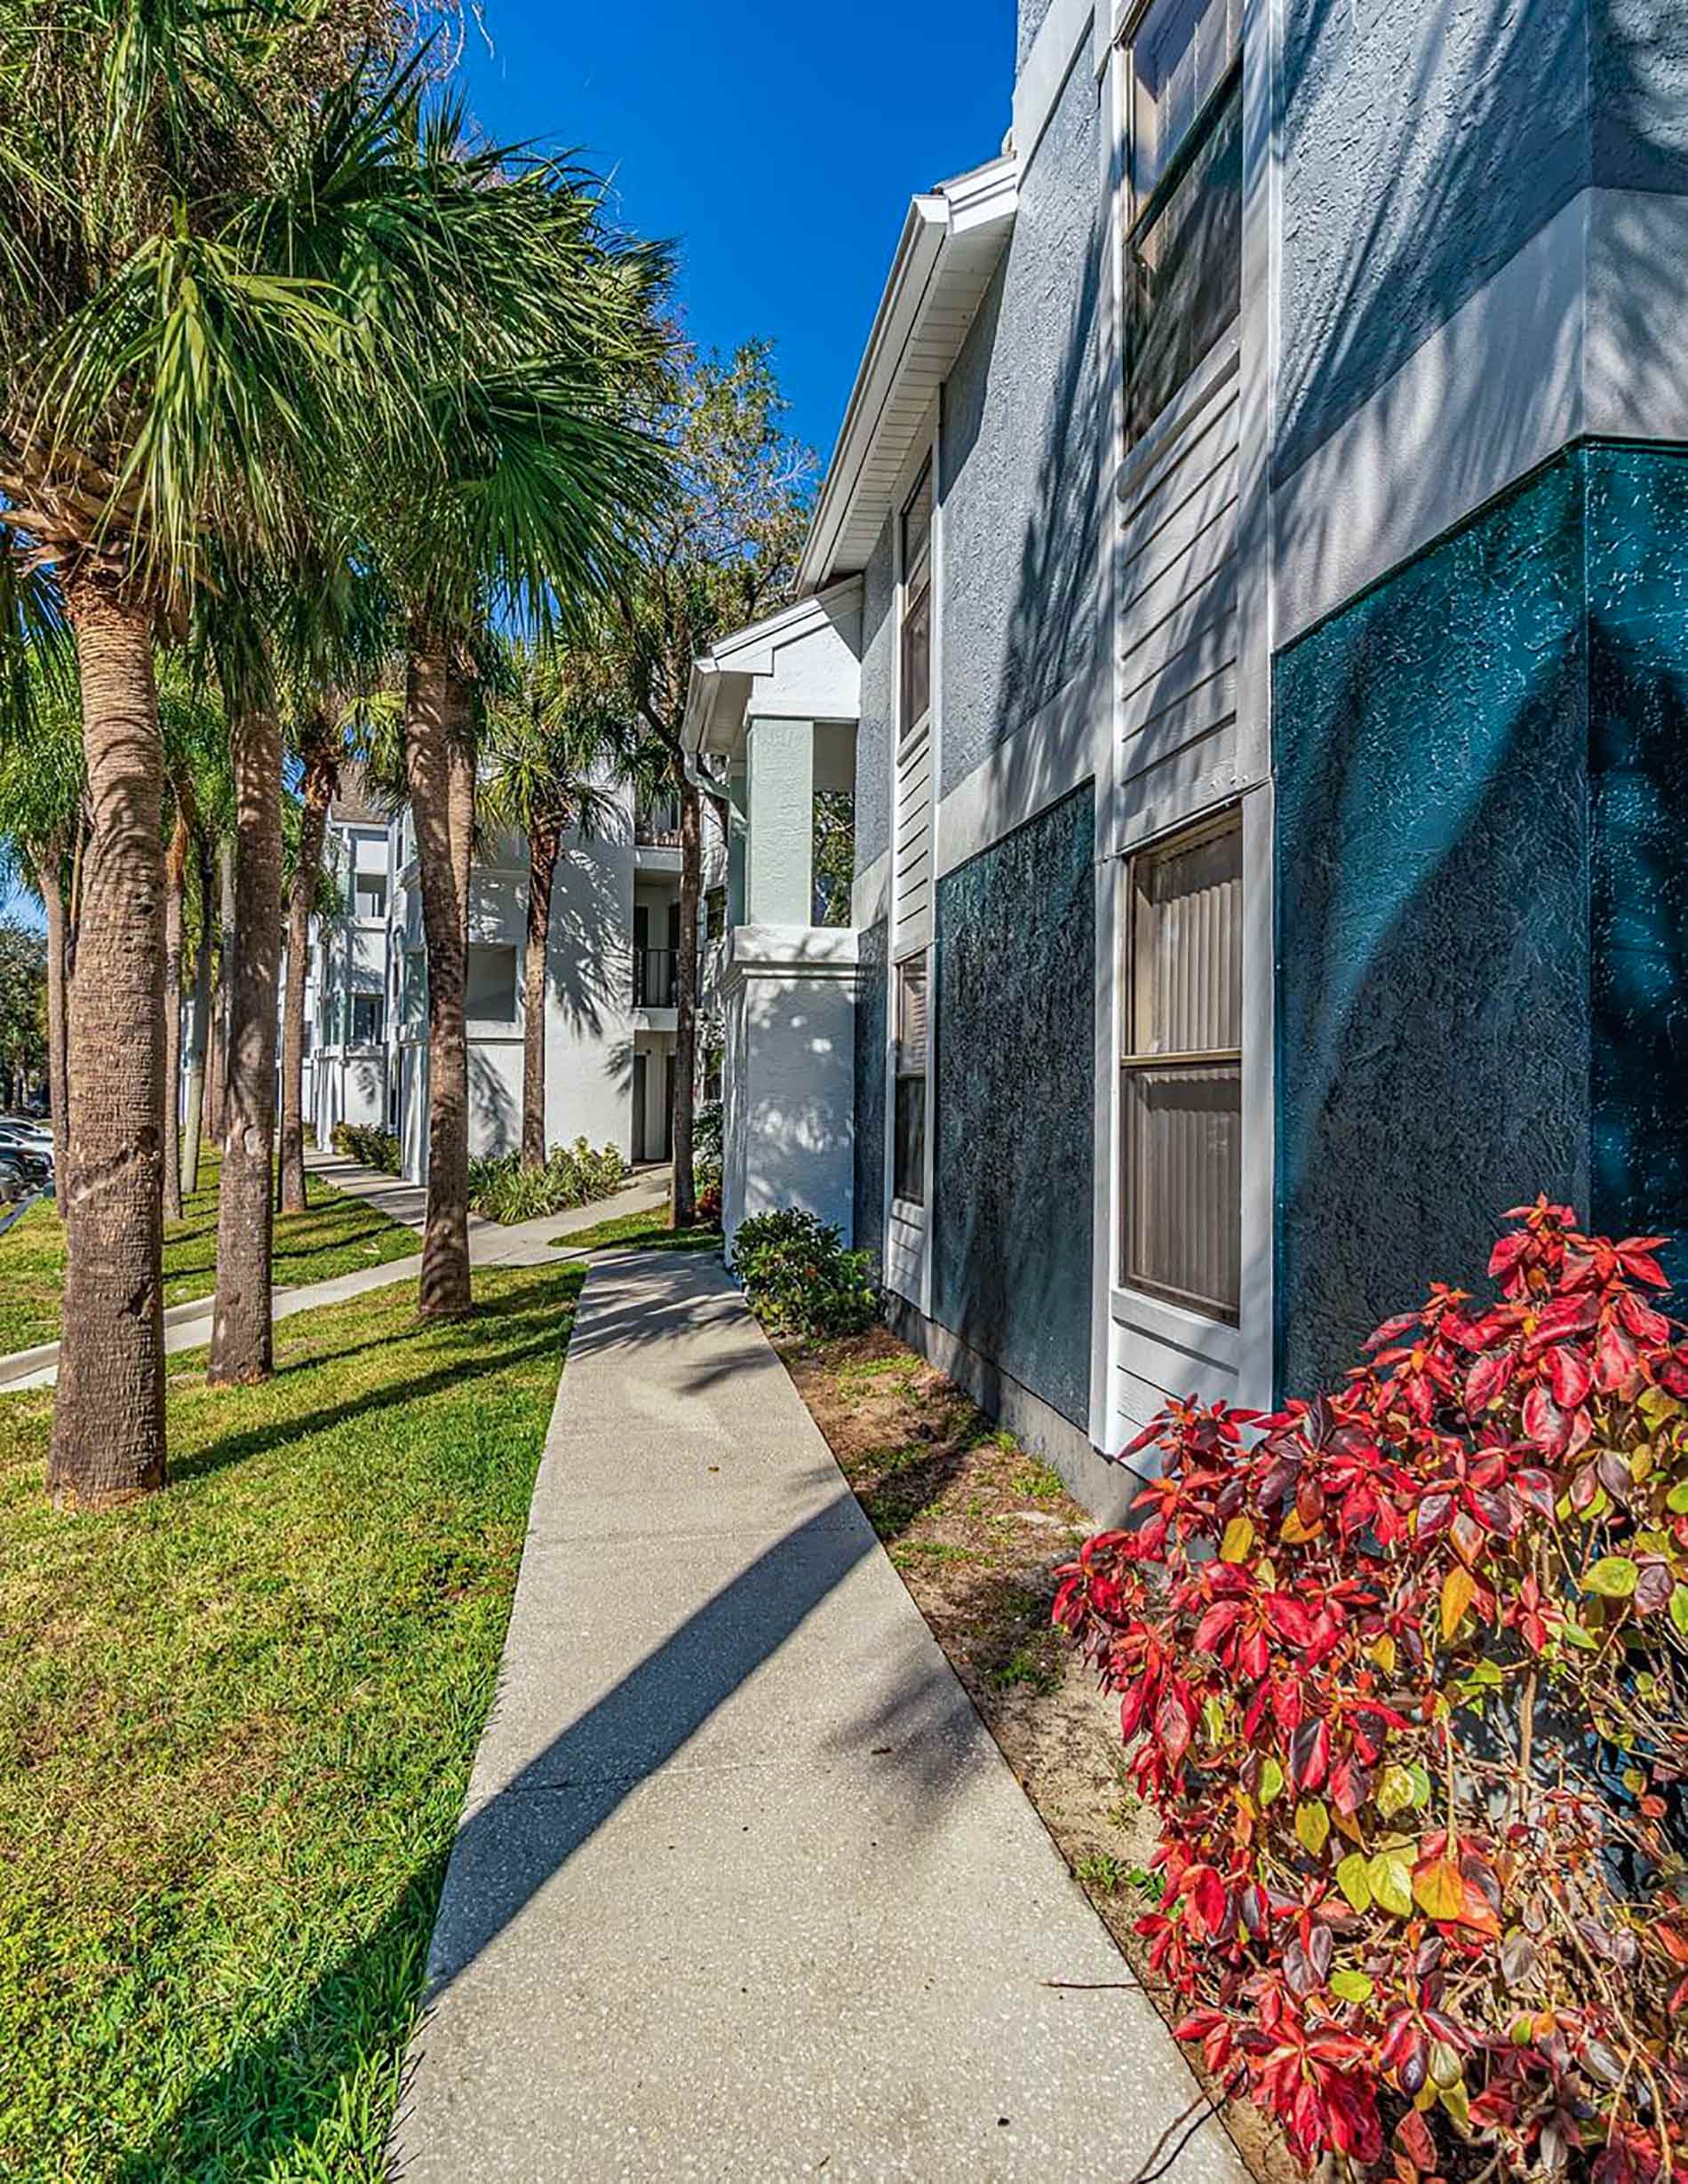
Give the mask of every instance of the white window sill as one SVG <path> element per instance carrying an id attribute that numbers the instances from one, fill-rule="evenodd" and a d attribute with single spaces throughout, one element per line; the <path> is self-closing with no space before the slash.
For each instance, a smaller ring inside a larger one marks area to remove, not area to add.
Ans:
<path id="1" fill-rule="evenodd" d="M 1239 1371 L 1241 1354 L 1239 1328 L 1127 1287 L 1115 1287 L 1111 1294 L 1111 1316 L 1115 1325 L 1147 1335 L 1158 1342 L 1185 1352 L 1210 1364 L 1232 1372 Z"/>

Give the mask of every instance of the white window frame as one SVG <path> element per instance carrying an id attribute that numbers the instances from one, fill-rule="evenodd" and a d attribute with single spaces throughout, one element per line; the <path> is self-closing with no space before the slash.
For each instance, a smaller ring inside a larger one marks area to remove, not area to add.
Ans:
<path id="1" fill-rule="evenodd" d="M 1231 802 L 1135 846 L 1124 859 L 1124 909 L 1120 925 L 1120 1089 L 1116 1129 L 1119 1207 L 1116 1266 L 1119 1289 L 1229 1330 L 1240 1325 L 1244 1260 L 1240 1229 L 1246 1189 L 1239 1166 L 1238 1197 L 1237 1306 L 1233 1307 L 1131 1277 L 1126 1263 L 1133 1179 L 1125 1083 L 1134 1072 L 1160 1068 L 1223 1068 L 1237 1073 L 1239 1137 L 1246 1077 L 1242 1024 L 1235 1045 L 1182 1052 L 1135 1043 L 1141 919 L 1139 876 L 1150 864 L 1233 833 L 1238 847 L 1238 897 L 1234 945 L 1240 967 L 1246 925 L 1244 816 L 1240 802 Z"/>
<path id="2" fill-rule="evenodd" d="M 1136 186 L 1137 139 L 1142 106 L 1135 49 L 1141 32 L 1159 0 L 1139 0 L 1127 11 L 1115 39 L 1115 93 L 1112 104 L 1118 155 L 1113 275 L 1117 338 L 1115 369 L 1121 391 L 1120 422 L 1127 452 L 1153 435 L 1163 417 L 1176 409 L 1181 395 L 1203 376 L 1208 359 L 1235 339 L 1244 314 L 1246 296 L 1246 236 L 1239 245 L 1238 309 L 1215 336 L 1206 354 L 1192 361 L 1190 369 L 1154 415 L 1133 427 L 1125 380 L 1128 363 L 1127 323 L 1129 300 L 1123 275 L 1126 256 L 1144 212 L 1166 188 L 1169 175 L 1185 169 L 1187 145 L 1206 139 L 1245 64 L 1248 0 L 1239 0 L 1238 50 L 1206 97 L 1198 107 L 1174 154 L 1140 199 Z"/>

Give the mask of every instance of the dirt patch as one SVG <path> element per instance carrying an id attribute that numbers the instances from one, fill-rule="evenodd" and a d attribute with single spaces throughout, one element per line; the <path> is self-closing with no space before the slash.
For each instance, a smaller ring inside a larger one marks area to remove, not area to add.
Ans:
<path id="1" fill-rule="evenodd" d="M 1051 1468 L 993 1425 L 963 1392 L 880 1326 L 862 1336 L 818 1343 L 784 1338 L 775 1345 L 886 1550 L 1007 1761 L 1130 1967 L 1170 2024 L 1183 2013 L 1176 1997 L 1148 1975 L 1143 1948 L 1132 1928 L 1151 1899 L 1146 1868 L 1155 1829 L 1127 1779 L 1116 1708 L 1049 1624 L 1059 1568 L 1095 1526 Z M 1249 2103 L 1225 2101 L 1221 2115 L 1259 2184 L 1305 2184 L 1278 2136 Z"/>

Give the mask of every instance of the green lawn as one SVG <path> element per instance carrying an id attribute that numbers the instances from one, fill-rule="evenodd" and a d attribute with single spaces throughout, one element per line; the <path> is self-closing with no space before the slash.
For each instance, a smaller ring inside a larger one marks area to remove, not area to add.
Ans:
<path id="1" fill-rule="evenodd" d="M 585 1229 L 565 1233 L 552 1240 L 554 1249 L 572 1251 L 609 1248 L 668 1250 L 721 1248 L 723 1240 L 721 1229 L 696 1227 L 677 1231 L 670 1227 L 666 1208 L 656 1208 L 609 1218 Z"/>
<path id="2" fill-rule="evenodd" d="M 196 1378 L 203 1357 L 176 1360 L 171 1399 L 172 1486 L 138 1506 L 101 1517 L 55 1516 L 40 1494 L 52 1396 L 0 1396 L 0 2176 L 38 2180 L 217 2179 L 219 2184 L 376 2179 L 454 1823 L 494 1683 L 537 1467 L 583 1268 L 482 1270 L 472 1321 L 422 1330 L 407 1286 L 281 1323 L 276 1378 L 260 1388 L 210 1392 Z"/>
<path id="3" fill-rule="evenodd" d="M 308 1210 L 302 1215 L 277 1216 L 274 1251 L 275 1282 L 283 1287 L 310 1283 L 413 1254 L 421 1247 L 416 1234 L 312 1175 L 307 1181 Z M 0 1355 L 58 1339 L 64 1266 L 64 1229 L 54 1207 L 42 1203 L 0 1235 Z M 185 1219 L 166 1227 L 164 1251 L 165 1304 L 172 1305 L 210 1296 L 215 1289 L 218 1163 L 214 1156 L 201 1158 L 201 1187 L 185 1202 Z"/>

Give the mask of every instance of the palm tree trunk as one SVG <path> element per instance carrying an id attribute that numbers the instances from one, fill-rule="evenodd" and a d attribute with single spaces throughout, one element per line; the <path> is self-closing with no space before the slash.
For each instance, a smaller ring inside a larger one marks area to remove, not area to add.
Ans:
<path id="1" fill-rule="evenodd" d="M 74 1127 L 61 1189 L 68 1235 L 63 1322 L 46 1487 L 56 1505 L 100 1509 L 163 1486 L 166 1473 L 163 1319 L 161 1175 L 163 1128 L 163 865 L 161 837 L 163 766 L 152 655 L 152 612 L 100 576 L 74 572 L 64 584 L 65 606 L 76 635 L 92 829 L 85 856 L 68 1046 Z"/>
<path id="2" fill-rule="evenodd" d="M 232 975 L 225 973 L 229 996 L 219 1206 L 216 1297 L 208 1378 L 213 1385 L 251 1384 L 268 1378 L 273 1369 L 271 1290 L 276 1058 L 275 1044 L 282 925 L 283 836 L 281 817 L 282 737 L 278 714 L 270 704 L 243 707 L 234 723 L 231 738 L 238 842 Z"/>
<path id="3" fill-rule="evenodd" d="M 561 841 L 554 828 L 537 829 L 529 836 L 529 871 L 524 966 L 524 1050 L 522 1158 L 524 1168 L 536 1171 L 544 1167 L 546 1149 L 545 1108 L 545 1060 L 547 962 L 553 886 Z"/>
<path id="4" fill-rule="evenodd" d="M 281 1140 L 279 1202 L 283 1212 L 303 1212 L 307 1205 L 304 1154 L 303 1075 L 306 989 L 312 909 L 321 874 L 329 803 L 334 789 L 333 767 L 313 761 L 307 764 L 299 848 L 289 908 L 283 1030 Z"/>
<path id="5" fill-rule="evenodd" d="M 46 919 L 49 1096 L 54 1153 L 55 1201 L 62 1217 L 68 1172 L 68 1116 L 67 922 L 60 848 L 54 843 L 36 862 L 36 882 L 43 899 Z"/>
<path id="6" fill-rule="evenodd" d="M 219 850 L 219 947 L 213 1012 L 211 1021 L 211 1048 L 207 1092 L 208 1124 L 211 1136 L 220 1143 L 225 1129 L 236 910 L 235 845 L 226 838 Z"/>
<path id="7" fill-rule="evenodd" d="M 677 764 L 681 840 L 679 953 L 672 1133 L 673 1171 L 672 1199 L 673 1225 L 678 1228 L 692 1226 L 696 1212 L 693 1163 L 697 989 L 697 918 L 702 890 L 701 801 L 698 790 Z"/>
<path id="8" fill-rule="evenodd" d="M 167 1221 L 182 1219 L 181 1170 L 179 1147 L 181 991 L 184 903 L 189 839 L 186 819 L 178 810 L 166 857 L 165 938 L 165 989 L 163 1030 L 164 1119 L 163 1186 L 163 1216 Z"/>
<path id="9" fill-rule="evenodd" d="M 196 952 L 194 997 L 189 1028 L 186 1076 L 182 1184 L 184 1194 L 192 1195 L 198 1187 L 199 1158 L 204 1122 L 207 1055 L 212 1001 L 212 955 L 211 917 L 213 864 L 209 844 L 201 837 L 196 862 L 202 930 Z"/>
<path id="10" fill-rule="evenodd" d="M 474 794 L 473 714 L 470 690 L 453 669 L 448 644 L 418 644 L 408 667 L 405 736 L 407 775 L 418 847 L 427 965 L 428 1051 L 428 1190 L 418 1309 L 425 1319 L 459 1317 L 472 1309 L 467 1230 L 468 1111 L 467 1047 L 465 1015 L 469 858 Z"/>

